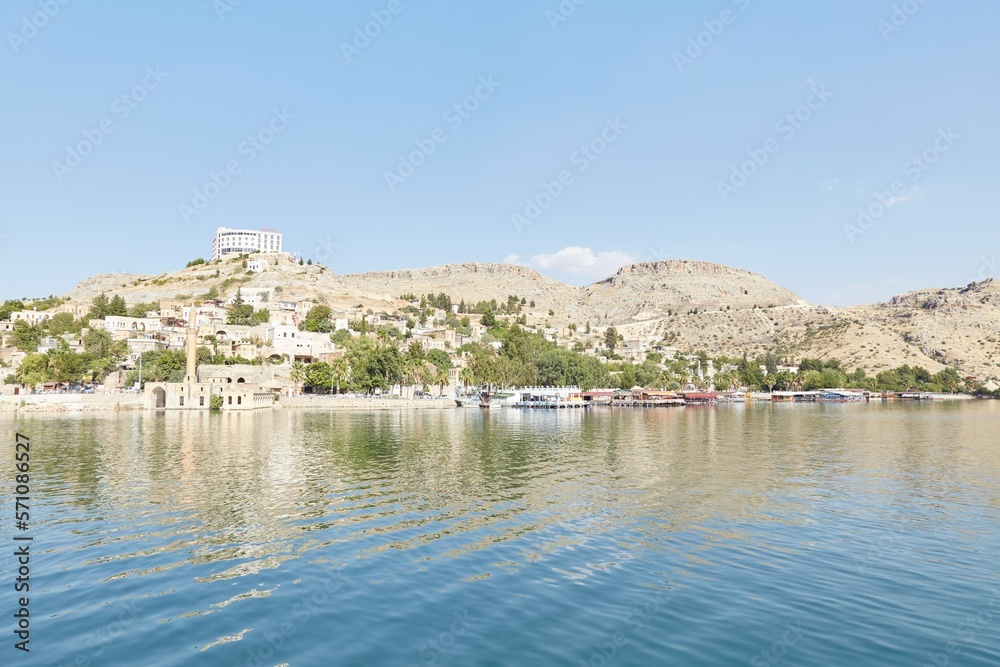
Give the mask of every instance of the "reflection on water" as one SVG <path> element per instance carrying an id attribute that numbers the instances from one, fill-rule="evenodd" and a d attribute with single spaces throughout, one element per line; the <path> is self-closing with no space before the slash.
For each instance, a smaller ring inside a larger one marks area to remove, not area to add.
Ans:
<path id="1" fill-rule="evenodd" d="M 923 405 L 768 405 L 650 410 L 538 412 L 460 410 L 331 414 L 281 411 L 265 414 L 132 414 L 18 419 L 16 426 L 32 436 L 37 573 L 33 664 L 135 664 L 158 665 L 597 664 L 594 655 L 619 665 L 767 663 L 779 653 L 795 665 L 921 663 L 946 646 L 964 616 L 990 604 L 990 586 L 998 588 L 1000 533 L 998 427 L 1000 412 L 995 403 Z M 962 643 L 962 664 L 996 664 L 1000 617 L 988 624 Z M 789 623 L 805 629 L 795 643 L 782 644 Z"/>

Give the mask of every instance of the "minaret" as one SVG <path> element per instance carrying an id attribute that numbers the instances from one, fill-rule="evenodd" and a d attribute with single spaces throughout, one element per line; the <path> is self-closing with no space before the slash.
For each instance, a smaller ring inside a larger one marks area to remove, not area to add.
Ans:
<path id="1" fill-rule="evenodd" d="M 197 361 L 197 334 L 196 321 L 197 315 L 193 303 L 189 311 L 186 335 L 186 364 L 185 383 L 189 384 L 198 382 L 196 367 Z"/>

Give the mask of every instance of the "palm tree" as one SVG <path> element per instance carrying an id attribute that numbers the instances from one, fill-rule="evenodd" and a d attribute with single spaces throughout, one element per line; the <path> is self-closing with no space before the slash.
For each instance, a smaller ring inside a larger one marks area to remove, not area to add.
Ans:
<path id="1" fill-rule="evenodd" d="M 296 362 L 292 364 L 290 375 L 291 379 L 295 385 L 297 391 L 300 384 L 304 382 L 306 375 L 306 370 L 304 365 L 300 362 Z"/>
<path id="2" fill-rule="evenodd" d="M 446 369 L 435 367 L 435 371 L 433 373 L 433 383 L 439 386 L 439 399 L 443 396 L 443 386 L 448 383 L 450 379 L 450 372 Z"/>
<path id="3" fill-rule="evenodd" d="M 414 389 L 415 391 L 418 384 L 422 391 L 427 375 L 427 370 L 423 362 L 414 360 L 410 369 L 410 377 L 413 383 Z"/>
<path id="4" fill-rule="evenodd" d="M 733 381 L 731 374 L 727 373 L 718 373 L 713 379 L 716 386 L 723 391 L 727 391 L 731 389 Z"/>
<path id="5" fill-rule="evenodd" d="M 415 382 L 414 377 L 417 361 L 410 357 L 408 357 L 403 360 L 402 370 L 401 391 L 401 397 L 406 397 L 406 393 L 403 388 L 403 382 L 407 386 L 413 386 Z"/>
<path id="6" fill-rule="evenodd" d="M 459 380 L 464 384 L 464 393 L 468 393 L 468 386 L 475 383 L 475 376 L 471 368 L 466 367 L 459 370 Z"/>
<path id="7" fill-rule="evenodd" d="M 397 341 L 392 337 L 388 328 L 383 327 L 378 329 L 376 333 L 377 340 L 380 348 L 386 348 L 390 347 L 397 348 Z"/>
<path id="8" fill-rule="evenodd" d="M 349 365 L 345 357 L 333 359 L 331 363 L 331 378 L 336 384 L 336 394 L 340 394 L 341 384 L 349 381 L 350 373 Z"/>

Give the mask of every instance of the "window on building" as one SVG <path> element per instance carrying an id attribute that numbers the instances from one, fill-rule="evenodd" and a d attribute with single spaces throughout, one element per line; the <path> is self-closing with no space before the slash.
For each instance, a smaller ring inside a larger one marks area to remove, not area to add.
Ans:
<path id="1" fill-rule="evenodd" d="M 179 399 L 179 404 L 180 406 L 184 406 L 185 399 L 184 396 L 180 396 Z"/>
<path id="2" fill-rule="evenodd" d="M 242 401 L 242 396 L 238 396 L 237 399 L 237 404 L 240 405 L 241 405 Z"/>
<path id="3" fill-rule="evenodd" d="M 231 405 L 232 403 L 232 396 L 229 396 L 228 399 L 228 404 Z"/>
<path id="4" fill-rule="evenodd" d="M 200 406 L 204 406 L 205 402 L 204 396 L 200 396 L 202 397 L 199 397 L 199 404 Z"/>

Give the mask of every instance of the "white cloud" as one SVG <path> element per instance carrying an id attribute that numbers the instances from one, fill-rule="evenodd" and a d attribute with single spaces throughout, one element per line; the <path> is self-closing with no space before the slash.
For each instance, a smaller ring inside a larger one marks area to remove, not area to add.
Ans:
<path id="1" fill-rule="evenodd" d="M 887 209 L 900 204 L 905 203 L 916 198 L 923 198 L 925 194 L 921 188 L 915 186 L 903 195 L 889 197 L 885 204 Z"/>
<path id="2" fill-rule="evenodd" d="M 571 246 L 563 249 L 553 254 L 542 254 L 533 256 L 530 264 L 540 270 L 548 270 L 591 279 L 600 279 L 608 277 L 620 268 L 634 261 L 630 255 L 619 251 L 603 251 L 596 253 L 592 249 Z"/>
<path id="3" fill-rule="evenodd" d="M 625 252 L 617 251 L 605 251 L 595 252 L 589 248 L 571 246 L 550 254 L 536 254 L 528 261 L 521 261 L 520 256 L 512 254 L 505 258 L 504 263 L 519 264 L 531 267 L 544 272 L 549 272 L 575 278 L 582 278 L 590 280 L 600 280 L 610 276 L 623 266 L 635 262 L 634 258 Z"/>

